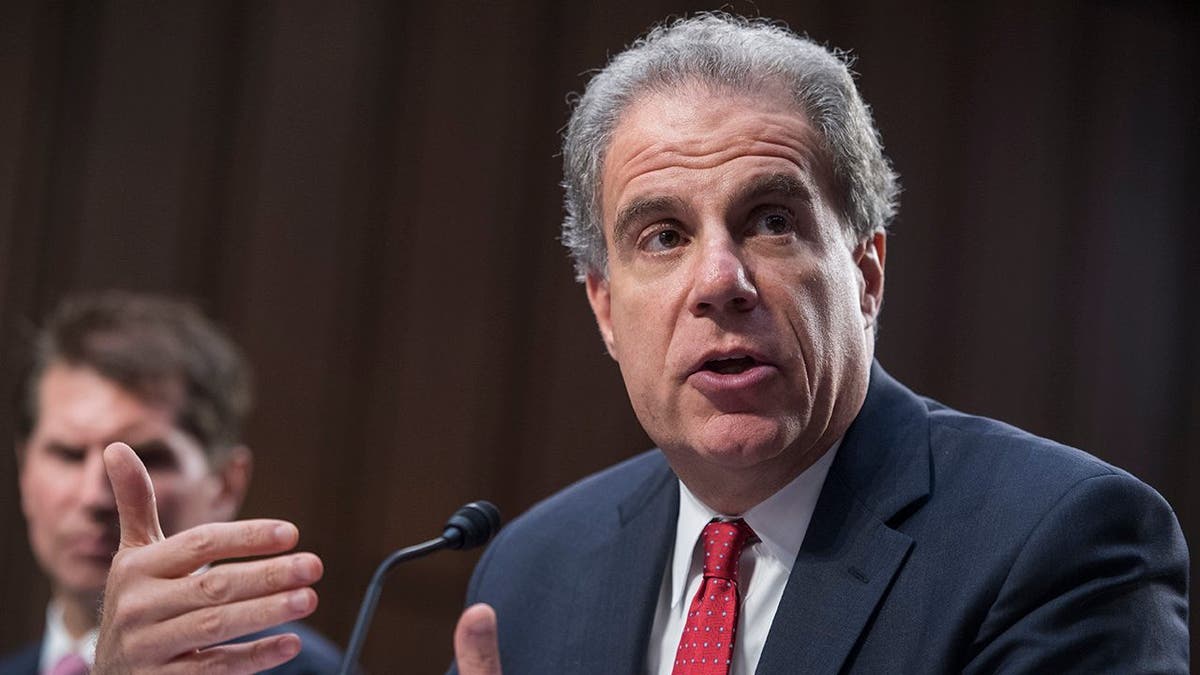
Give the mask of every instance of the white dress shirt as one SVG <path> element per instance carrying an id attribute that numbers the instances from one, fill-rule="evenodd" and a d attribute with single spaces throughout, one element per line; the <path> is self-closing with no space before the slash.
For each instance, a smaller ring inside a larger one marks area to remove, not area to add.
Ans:
<path id="1" fill-rule="evenodd" d="M 39 659 L 39 672 L 47 672 L 52 668 L 65 656 L 72 653 L 78 654 L 88 664 L 89 668 L 94 666 L 98 629 L 92 629 L 79 638 L 72 637 L 64 622 L 63 610 L 57 602 L 51 601 L 47 607 L 46 622 Z"/>
<path id="2" fill-rule="evenodd" d="M 741 600 L 730 675 L 752 675 L 755 671 L 772 622 L 795 560 L 798 554 L 830 466 L 841 440 L 794 480 L 767 499 L 740 515 L 758 536 L 759 541 L 745 548 L 740 559 L 738 583 Z M 730 519 L 738 516 L 719 513 L 703 503 L 680 481 L 680 504 L 674 552 L 667 561 L 648 647 L 646 672 L 652 675 L 670 675 L 690 604 L 702 583 L 703 549 L 697 545 L 704 526 L 714 519 Z"/>

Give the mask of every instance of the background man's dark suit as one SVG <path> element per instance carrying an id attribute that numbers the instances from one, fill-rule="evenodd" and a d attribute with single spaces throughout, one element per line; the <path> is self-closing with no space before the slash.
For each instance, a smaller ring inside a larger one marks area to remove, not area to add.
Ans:
<path id="1" fill-rule="evenodd" d="M 341 660 L 340 652 L 334 645 L 322 636 L 302 624 L 294 623 L 282 625 L 271 630 L 247 636 L 237 641 L 248 641 L 271 634 L 290 632 L 298 634 L 303 642 L 303 649 L 293 660 L 265 672 L 274 675 L 324 675 L 336 672 Z M 37 675 L 38 660 L 40 655 L 41 642 L 37 642 L 0 659 L 0 675 Z"/>
<path id="2" fill-rule="evenodd" d="M 759 673 L 907 672 L 1187 672 L 1187 550 L 1173 510 L 1155 491 L 1128 474 L 1086 454 L 1031 435 L 1001 423 L 956 412 L 907 390 L 874 364 L 867 402 L 847 433 L 829 474 L 760 659 Z M 498 610 L 501 654 L 506 673 L 640 673 L 678 509 L 677 480 L 656 450 L 600 473 L 545 501 L 505 529 L 478 565 L 468 592 L 468 603 L 487 602 Z"/>

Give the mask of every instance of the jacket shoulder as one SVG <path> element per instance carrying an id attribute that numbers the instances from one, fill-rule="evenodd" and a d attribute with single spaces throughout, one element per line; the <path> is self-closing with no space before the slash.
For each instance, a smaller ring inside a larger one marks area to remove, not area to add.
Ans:
<path id="1" fill-rule="evenodd" d="M 0 675 L 36 675 L 41 648 L 41 642 L 39 641 L 24 646 L 13 652 L 0 656 Z"/>
<path id="2" fill-rule="evenodd" d="M 623 508 L 635 509 L 663 492 L 675 478 L 660 451 L 651 450 L 584 478 L 538 503 L 504 527 L 487 549 L 477 565 L 468 588 L 468 603 L 475 601 L 491 579 L 500 580 L 505 587 L 513 585 L 512 570 L 522 570 L 522 581 L 550 574 L 559 562 L 579 556 L 579 534 L 586 531 L 590 540 L 600 540 L 620 526 Z"/>
<path id="3" fill-rule="evenodd" d="M 554 530 L 582 526 L 595 527 L 598 518 L 604 518 L 606 512 L 616 515 L 616 510 L 620 505 L 651 494 L 662 486 L 663 482 L 675 479 L 660 450 L 651 450 L 595 473 L 580 480 L 536 504 L 504 528 L 501 535 L 516 536 L 531 530 L 547 528 Z"/>
<path id="4" fill-rule="evenodd" d="M 924 398 L 929 410 L 929 432 L 935 484 L 940 482 L 943 489 L 968 488 L 977 492 L 1003 491 L 1009 499 L 996 502 L 996 506 L 1006 503 L 1019 507 L 1022 501 L 1035 500 L 1045 508 L 1091 479 L 1110 476 L 1112 485 L 1139 492 L 1157 493 L 1151 487 L 1127 472 L 1084 451 L 1033 434 L 997 420 L 960 412 Z M 1022 499 L 1011 499 L 1018 494 Z"/>

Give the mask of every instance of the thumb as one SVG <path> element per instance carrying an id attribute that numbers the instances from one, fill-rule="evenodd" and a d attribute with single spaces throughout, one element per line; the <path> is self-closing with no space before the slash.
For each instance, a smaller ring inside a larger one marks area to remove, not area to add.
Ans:
<path id="1" fill-rule="evenodd" d="M 475 604 L 465 610 L 461 616 L 454 633 L 454 646 L 459 675 L 501 675 L 501 668 L 497 634 L 497 618 L 493 608 L 485 604 Z"/>
<path id="2" fill-rule="evenodd" d="M 121 535 L 120 548 L 138 547 L 159 541 L 164 538 L 158 519 L 153 485 L 144 464 L 128 445 L 121 443 L 112 443 L 105 448 L 103 458 L 118 510 Z"/>

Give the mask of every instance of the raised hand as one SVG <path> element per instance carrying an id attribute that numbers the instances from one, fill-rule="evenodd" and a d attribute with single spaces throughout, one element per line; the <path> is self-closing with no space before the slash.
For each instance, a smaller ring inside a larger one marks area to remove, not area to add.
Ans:
<path id="1" fill-rule="evenodd" d="M 321 560 L 311 553 L 298 553 L 205 568 L 210 564 L 226 559 L 279 554 L 292 549 L 298 541 L 298 528 L 284 521 L 263 519 L 201 525 L 165 538 L 159 524 L 153 488 L 148 472 L 136 454 L 126 444 L 114 443 L 105 448 L 104 459 L 119 513 L 121 540 L 107 580 L 94 674 L 201 672 L 252 673 L 287 662 L 301 650 L 300 638 L 289 632 L 234 645 L 223 642 L 312 614 L 318 604 L 315 591 L 307 586 L 317 581 L 323 573 Z"/>
<path id="2" fill-rule="evenodd" d="M 495 611 L 488 605 L 480 603 L 467 608 L 461 616 L 454 634 L 455 659 L 459 675 L 501 675 L 501 667 L 497 633 L 497 621 Z"/>

